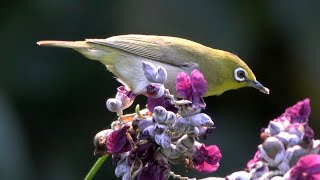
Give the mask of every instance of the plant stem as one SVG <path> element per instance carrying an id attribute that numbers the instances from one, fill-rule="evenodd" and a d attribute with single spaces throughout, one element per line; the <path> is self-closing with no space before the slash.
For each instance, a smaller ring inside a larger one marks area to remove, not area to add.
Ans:
<path id="1" fill-rule="evenodd" d="M 101 166 L 107 158 L 109 155 L 110 154 L 105 154 L 105 155 L 99 158 L 93 166 L 86 176 L 84 180 L 92 180 L 95 175 Z"/>

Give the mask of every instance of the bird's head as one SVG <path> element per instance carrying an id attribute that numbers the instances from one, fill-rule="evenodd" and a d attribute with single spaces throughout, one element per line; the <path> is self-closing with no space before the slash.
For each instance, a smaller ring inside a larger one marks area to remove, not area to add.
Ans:
<path id="1" fill-rule="evenodd" d="M 269 89 L 265 87 L 259 82 L 256 79 L 255 75 L 245 62 L 243 61 L 237 56 L 231 53 L 224 51 L 218 50 L 215 52 L 215 56 L 211 59 L 211 61 L 215 67 L 214 74 L 209 75 L 208 91 L 206 95 L 208 96 L 220 94 L 224 92 L 229 90 L 236 89 L 244 87 L 253 87 L 266 94 L 270 93 Z M 210 85 L 210 81 L 215 82 L 215 87 Z"/>

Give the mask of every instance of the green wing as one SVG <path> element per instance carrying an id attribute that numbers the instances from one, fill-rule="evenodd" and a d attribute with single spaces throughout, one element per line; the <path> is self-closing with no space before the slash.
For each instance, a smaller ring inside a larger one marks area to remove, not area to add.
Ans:
<path id="1" fill-rule="evenodd" d="M 195 49 L 198 50 L 205 46 L 203 46 L 197 43 L 187 40 L 179 38 L 164 36 L 138 35 L 123 35 L 119 36 L 116 36 L 105 39 L 86 39 L 86 42 L 91 43 L 103 45 L 114 48 L 122 50 L 126 52 L 152 60 L 176 66 L 183 68 L 196 68 L 199 66 L 193 58 L 197 58 L 199 52 L 193 50 Z"/>

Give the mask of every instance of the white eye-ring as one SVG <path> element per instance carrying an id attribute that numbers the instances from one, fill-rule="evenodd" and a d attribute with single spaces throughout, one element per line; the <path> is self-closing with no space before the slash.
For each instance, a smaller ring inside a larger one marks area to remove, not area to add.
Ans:
<path id="1" fill-rule="evenodd" d="M 241 82 L 245 81 L 247 77 L 247 71 L 245 69 L 241 68 L 236 68 L 234 71 L 234 77 L 236 81 Z"/>

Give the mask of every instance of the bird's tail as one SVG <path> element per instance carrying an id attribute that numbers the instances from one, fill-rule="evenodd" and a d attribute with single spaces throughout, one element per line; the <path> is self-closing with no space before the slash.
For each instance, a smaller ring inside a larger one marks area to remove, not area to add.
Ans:
<path id="1" fill-rule="evenodd" d="M 38 41 L 37 44 L 41 46 L 59 47 L 66 48 L 71 48 L 76 49 L 83 48 L 87 48 L 90 46 L 84 41 L 62 41 L 50 40 L 47 40 L 43 41 Z"/>

